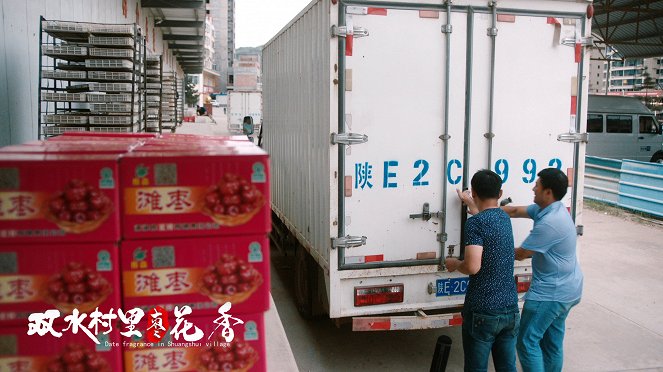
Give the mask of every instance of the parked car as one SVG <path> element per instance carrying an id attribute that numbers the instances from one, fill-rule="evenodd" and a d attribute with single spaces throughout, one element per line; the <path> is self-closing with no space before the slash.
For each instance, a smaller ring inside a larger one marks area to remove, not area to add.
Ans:
<path id="1" fill-rule="evenodd" d="M 638 99 L 633 97 L 590 95 L 588 103 L 587 125 L 588 141 L 586 155 L 618 159 L 627 159 L 663 163 L 663 138 L 661 125 L 656 119 L 653 113 Z"/>

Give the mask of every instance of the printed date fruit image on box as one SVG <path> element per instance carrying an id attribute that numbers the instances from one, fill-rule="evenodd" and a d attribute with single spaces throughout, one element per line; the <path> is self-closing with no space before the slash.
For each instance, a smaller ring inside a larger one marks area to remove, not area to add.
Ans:
<path id="1" fill-rule="evenodd" d="M 190 305 L 196 314 L 213 314 L 226 302 L 231 302 L 234 313 L 249 313 L 266 311 L 269 306 L 270 275 L 269 266 L 269 239 L 264 235 L 189 239 L 149 240 L 124 241 L 121 245 L 121 261 L 124 304 L 125 308 L 139 307 L 146 309 L 158 305 L 171 312 L 175 305 Z"/>
<path id="2" fill-rule="evenodd" d="M 96 344 L 82 332 L 75 334 L 68 332 L 63 332 L 61 337 L 57 338 L 49 334 L 42 336 L 36 335 L 26 335 L 27 327 L 18 327 L 0 327 L 0 371 L 28 371 L 45 372 L 88 371 L 113 372 L 122 370 L 122 351 L 119 332 L 115 331 L 108 334 L 98 336 L 100 344 Z M 57 324 L 53 327 L 58 332 L 62 330 L 64 324 Z"/>
<path id="3" fill-rule="evenodd" d="M 205 235 L 233 235 L 266 233 L 271 229 L 270 212 L 268 155 L 257 147 L 222 148 L 202 155 L 190 153 L 169 154 L 146 152 L 129 153 L 121 159 L 121 183 L 124 202 L 122 219 L 124 239 L 139 239 L 169 237 L 193 237 Z"/>
<path id="4" fill-rule="evenodd" d="M 0 160 L 0 242 L 13 243 L 44 242 L 115 242 L 119 240 L 119 214 L 118 155 L 3 154 Z"/>
<path id="5" fill-rule="evenodd" d="M 170 371 L 184 372 L 203 371 L 262 372 L 267 371 L 263 314 L 259 313 L 251 314 L 235 314 L 232 309 L 226 314 L 232 316 L 228 320 L 229 329 L 232 334 L 221 324 L 222 320 L 221 315 L 200 317 L 193 314 L 185 319 L 193 325 L 187 333 L 194 336 L 199 329 L 202 337 L 199 341 L 191 342 L 184 341 L 182 333 L 177 339 L 170 333 L 172 325 L 161 342 L 152 344 L 140 342 L 144 339 L 128 341 L 123 343 L 125 372 Z M 141 324 L 141 331 L 147 327 L 145 319 Z M 229 343 L 224 336 L 233 336 Z M 175 324 L 175 320 L 170 318 L 169 323 Z"/>
<path id="6" fill-rule="evenodd" d="M 28 315 L 38 312 L 42 313 L 50 308 L 59 310 L 62 318 L 77 308 L 81 314 L 94 311 L 97 306 L 101 312 L 108 312 L 111 308 L 116 309 L 120 306 L 121 295 L 119 263 L 119 249 L 116 245 L 108 243 L 88 243 L 82 244 L 18 245 L 0 246 L 0 324 L 12 323 L 27 324 Z"/>

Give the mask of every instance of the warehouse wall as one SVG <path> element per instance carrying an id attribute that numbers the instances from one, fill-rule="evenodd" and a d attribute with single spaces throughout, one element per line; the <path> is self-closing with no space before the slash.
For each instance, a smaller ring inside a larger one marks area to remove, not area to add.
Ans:
<path id="1" fill-rule="evenodd" d="M 39 45 L 40 15 L 50 20 L 122 24 L 135 23 L 137 18 L 140 26 L 147 31 L 148 41 L 147 45 L 148 53 L 164 54 L 164 70 L 171 69 L 176 62 L 163 40 L 160 28 L 154 28 L 154 20 L 148 10 L 140 7 L 140 0 L 0 0 L 0 146 L 19 143 L 37 139 L 38 133 L 38 87 L 40 46 Z M 178 68 L 177 73 L 182 77 L 182 71 Z M 123 4 L 127 10 L 123 13 Z"/>

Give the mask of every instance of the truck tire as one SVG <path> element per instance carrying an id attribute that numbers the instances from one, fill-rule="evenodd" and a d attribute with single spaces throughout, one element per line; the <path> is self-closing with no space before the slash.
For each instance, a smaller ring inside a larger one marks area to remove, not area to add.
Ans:
<path id="1" fill-rule="evenodd" d="M 663 164 L 663 151 L 659 151 L 655 153 L 654 154 L 650 160 L 650 162 L 659 163 L 659 164 Z"/>
<path id="2" fill-rule="evenodd" d="M 312 258 L 303 246 L 298 246 L 295 255 L 295 276 L 294 283 L 295 301 L 299 314 L 305 319 L 313 319 L 313 311 L 314 289 L 317 288 L 315 264 Z"/>

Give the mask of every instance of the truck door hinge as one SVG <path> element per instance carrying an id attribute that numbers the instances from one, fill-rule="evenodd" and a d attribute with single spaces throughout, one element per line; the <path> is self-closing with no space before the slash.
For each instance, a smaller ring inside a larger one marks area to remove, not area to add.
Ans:
<path id="1" fill-rule="evenodd" d="M 453 32 L 453 28 L 451 24 L 441 25 L 441 31 L 442 33 L 446 33 L 451 34 Z"/>
<path id="2" fill-rule="evenodd" d="M 331 238 L 332 245 L 332 249 L 339 248 L 350 248 L 359 247 L 366 244 L 367 238 L 366 236 L 352 236 L 348 235 L 344 237 Z"/>
<path id="3" fill-rule="evenodd" d="M 580 236 L 582 236 L 584 233 L 584 227 L 583 225 L 580 225 L 576 226 L 577 235 Z"/>
<path id="4" fill-rule="evenodd" d="M 588 134 L 586 133 L 563 133 L 558 135 L 557 140 L 562 142 L 575 143 L 587 143 L 588 141 Z"/>
<path id="5" fill-rule="evenodd" d="M 349 145 L 366 143 L 368 140 L 368 136 L 366 135 L 355 133 L 331 133 L 331 144 L 340 144 Z"/>
<path id="6" fill-rule="evenodd" d="M 574 37 L 569 37 L 562 39 L 561 45 L 562 44 L 566 46 L 574 46 L 579 43 L 583 46 L 587 47 L 595 45 L 594 44 L 594 42 L 593 37 L 589 36 L 591 37 L 582 37 L 578 39 Z"/>
<path id="7" fill-rule="evenodd" d="M 364 37 L 369 36 L 369 32 L 366 28 L 357 26 L 350 28 L 346 26 L 339 26 L 333 25 L 331 30 L 332 36 L 339 37 L 343 37 L 352 36 L 356 38 Z"/>
<path id="8" fill-rule="evenodd" d="M 413 219 L 417 219 L 420 218 L 425 221 L 429 221 L 431 217 L 435 217 L 440 219 L 444 218 L 444 212 L 440 212 L 430 213 L 430 210 L 429 203 L 424 203 L 422 213 L 415 214 L 411 214 L 410 213 L 409 218 Z"/>

